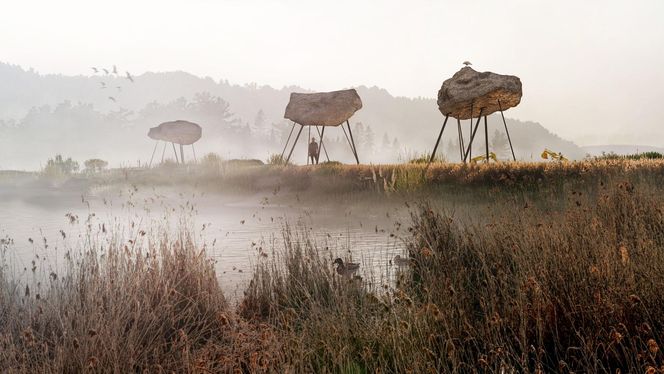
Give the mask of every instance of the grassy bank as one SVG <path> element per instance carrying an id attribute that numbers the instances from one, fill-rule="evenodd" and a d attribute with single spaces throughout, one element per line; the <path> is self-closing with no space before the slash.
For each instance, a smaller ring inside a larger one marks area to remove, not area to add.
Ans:
<path id="1" fill-rule="evenodd" d="M 522 163 L 462 164 L 434 163 L 429 166 L 425 164 L 357 165 L 334 164 L 311 166 L 279 166 L 250 163 L 235 163 L 193 164 L 185 168 L 170 164 L 150 169 L 116 169 L 97 174 L 91 174 L 84 177 L 92 183 L 105 185 L 123 183 L 152 186 L 195 186 L 212 191 L 268 193 L 279 192 L 312 193 L 328 195 L 363 192 L 385 195 L 407 193 L 469 190 L 506 189 L 512 191 L 532 191 L 593 183 L 618 177 L 631 180 L 644 180 L 654 184 L 664 182 L 664 160 L 595 160 L 565 163 L 556 162 L 540 163 Z"/>

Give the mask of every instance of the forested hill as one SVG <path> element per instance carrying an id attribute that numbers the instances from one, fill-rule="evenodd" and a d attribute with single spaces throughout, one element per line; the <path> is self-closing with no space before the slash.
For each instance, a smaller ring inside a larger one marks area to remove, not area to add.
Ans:
<path id="1" fill-rule="evenodd" d="M 308 92 L 295 86 L 278 89 L 254 84 L 237 85 L 207 77 L 203 78 L 183 72 L 147 73 L 133 77 L 133 84 L 123 72 L 116 75 L 101 73 L 89 76 L 44 75 L 13 65 L 0 63 L 0 146 L 0 169 L 36 169 L 57 152 L 81 161 L 90 158 L 102 158 L 114 164 L 134 165 L 149 159 L 154 143 L 146 136 L 148 128 L 166 120 L 187 119 L 202 124 L 205 136 L 197 146 L 197 153 L 215 152 L 226 158 L 267 158 L 271 153 L 280 153 L 291 126 L 282 116 L 291 92 Z M 388 162 L 401 161 L 432 149 L 443 119 L 434 99 L 393 97 L 384 88 L 356 86 L 365 106 L 351 120 L 362 162 Z M 518 158 L 536 159 L 545 146 L 573 158 L 584 157 L 584 151 L 573 143 L 559 138 L 537 123 L 507 119 Z M 349 162 L 352 157 L 339 129 L 330 129 L 326 135 L 331 158 Z M 502 158 L 507 158 L 506 142 L 499 117 L 489 118 L 490 140 Z M 442 151 L 452 162 L 459 158 L 454 125 L 443 140 Z M 296 162 L 304 162 L 304 148 L 298 149 Z M 478 131 L 477 145 L 484 144 L 483 133 Z M 467 134 L 469 125 L 467 120 L 463 125 Z"/>

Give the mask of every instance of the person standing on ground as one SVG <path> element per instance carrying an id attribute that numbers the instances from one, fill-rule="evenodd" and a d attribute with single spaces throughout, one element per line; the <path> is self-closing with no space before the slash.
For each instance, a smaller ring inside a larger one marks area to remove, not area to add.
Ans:
<path id="1" fill-rule="evenodd" d="M 318 164 L 318 157 L 319 153 L 318 149 L 318 145 L 315 139 L 316 138 L 311 138 L 311 142 L 309 143 L 308 150 L 308 154 L 312 164 Z"/>

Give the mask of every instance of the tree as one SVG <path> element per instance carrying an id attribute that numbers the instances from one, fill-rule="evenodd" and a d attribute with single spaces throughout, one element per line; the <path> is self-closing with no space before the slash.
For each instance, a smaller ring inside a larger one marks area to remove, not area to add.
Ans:
<path id="1" fill-rule="evenodd" d="M 70 158 L 65 159 L 59 154 L 52 159 L 48 159 L 46 166 L 43 171 L 45 175 L 56 176 L 69 175 L 79 170 L 79 164 L 75 161 Z"/>
<path id="2" fill-rule="evenodd" d="M 253 128 L 254 132 L 260 132 L 262 131 L 265 124 L 265 117 L 264 112 L 262 109 L 258 109 L 260 110 L 256 113 L 254 120 Z"/>
<path id="3" fill-rule="evenodd" d="M 494 129 L 493 135 L 491 139 L 491 148 L 498 158 L 502 157 L 506 157 L 510 155 L 510 151 L 509 142 L 507 137 L 504 133 Z"/>
<path id="4" fill-rule="evenodd" d="M 108 166 L 108 162 L 105 161 L 100 159 L 89 159 L 84 162 L 85 170 L 87 172 L 94 173 L 99 172 L 106 168 Z"/>

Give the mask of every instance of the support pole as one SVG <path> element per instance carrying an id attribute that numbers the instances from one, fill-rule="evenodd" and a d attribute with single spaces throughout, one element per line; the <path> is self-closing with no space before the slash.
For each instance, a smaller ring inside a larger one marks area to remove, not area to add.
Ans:
<path id="1" fill-rule="evenodd" d="M 195 150 L 193 142 L 192 145 L 192 151 L 195 163 L 197 163 L 197 160 Z"/>
<path id="2" fill-rule="evenodd" d="M 180 146 L 180 158 L 183 165 L 185 163 L 184 154 L 184 147 L 181 143 Z"/>
<path id="3" fill-rule="evenodd" d="M 463 136 L 460 119 L 457 118 L 458 130 L 459 145 L 460 157 L 460 161 L 464 162 L 463 161 L 463 155 L 464 143 Z"/>
<path id="4" fill-rule="evenodd" d="M 311 139 L 311 125 L 308 126 L 308 130 L 307 147 L 307 166 L 309 163 L 309 158 L 310 160 L 309 151 L 309 146 Z M 313 160 L 312 163 L 313 165 Z"/>
<path id="5" fill-rule="evenodd" d="M 487 117 L 485 114 L 484 119 L 485 139 L 485 140 L 486 160 L 488 165 L 490 160 L 489 151 L 488 129 Z"/>
<path id="6" fill-rule="evenodd" d="M 299 138 L 304 127 L 303 125 L 300 125 L 301 127 L 295 139 L 292 147 L 287 158 L 286 163 L 287 165 L 289 161 L 291 157 L 291 156 Z"/>
<path id="7" fill-rule="evenodd" d="M 470 113 L 469 133 L 469 137 L 471 137 L 473 132 L 472 130 L 473 128 L 473 122 L 472 117 L 473 119 L 474 102 L 471 102 Z M 472 147 L 471 147 L 469 152 L 469 157 L 472 158 Z M 466 158 L 464 154 L 464 163 L 466 160 Z"/>
<path id="8" fill-rule="evenodd" d="M 499 99 L 498 101 L 499 107 L 503 123 L 507 134 L 508 140 L 513 158 L 514 161 L 517 161 L 516 160 L 512 144 L 510 136 L 506 123 L 502 108 L 500 101 Z"/>
<path id="9" fill-rule="evenodd" d="M 438 137 L 431 155 L 429 161 L 429 165 L 434 160 L 436 152 L 443 134 L 445 128 L 450 114 L 446 114 L 444 122 L 442 126 Z"/>
<path id="10" fill-rule="evenodd" d="M 318 128 L 318 126 L 316 126 L 316 131 L 318 132 L 320 139 L 320 145 L 318 149 L 317 161 L 319 159 L 321 147 L 324 151 L 326 156 L 326 158 L 328 162 L 330 161 L 329 158 L 328 154 L 325 148 L 324 147 L 323 138 L 325 127 L 326 126 L 322 126 L 322 130 L 321 132 Z"/>
<path id="11" fill-rule="evenodd" d="M 179 163 L 179 159 L 178 158 L 176 149 L 173 142 L 171 142 L 173 149 L 175 157 L 176 163 Z"/>
<path id="12" fill-rule="evenodd" d="M 165 150 L 167 146 L 167 142 L 164 141 L 164 146 L 162 151 L 162 155 L 161 162 L 163 165 L 165 154 Z"/>
<path id="13" fill-rule="evenodd" d="M 346 124 L 347 124 L 350 137 L 353 147 L 353 149 L 357 164 L 359 165 L 359 160 L 356 147 L 349 122 L 346 119 Z"/>
<path id="14" fill-rule="evenodd" d="M 471 134 L 468 147 L 464 155 L 464 162 L 467 160 L 469 155 L 471 155 L 472 144 L 478 127 L 480 122 L 483 109 L 483 107 L 480 111 L 476 124 Z M 472 127 L 472 122 L 471 125 Z"/>
<path id="15" fill-rule="evenodd" d="M 283 150 L 282 149 L 281 158 L 283 159 L 284 154 L 286 150 L 288 144 L 290 140 L 295 126 L 295 122 L 294 121 L 290 132 L 286 143 Z"/>
<path id="16" fill-rule="evenodd" d="M 355 151 L 352 144 L 350 139 L 347 133 L 343 124 L 343 122 L 341 126 L 341 127 L 349 145 L 349 146 L 351 149 L 352 154 L 355 155 Z"/>
<path id="17" fill-rule="evenodd" d="M 152 156 L 151 157 L 148 168 L 150 168 L 156 151 L 159 141 L 157 140 L 155 144 L 155 146 L 153 150 Z"/>

